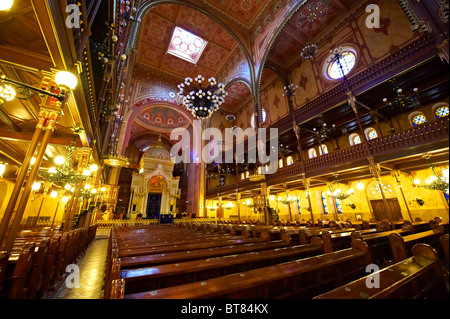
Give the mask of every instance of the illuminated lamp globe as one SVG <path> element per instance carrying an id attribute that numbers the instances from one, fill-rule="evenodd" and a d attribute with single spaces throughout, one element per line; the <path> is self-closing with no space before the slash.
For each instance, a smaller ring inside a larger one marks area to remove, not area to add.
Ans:
<path id="1" fill-rule="evenodd" d="M 35 191 L 39 191 L 41 187 L 41 183 L 37 182 L 35 182 L 32 186 L 32 190 Z"/>
<path id="2" fill-rule="evenodd" d="M 9 10 L 12 6 L 13 4 L 13 0 L 4 0 L 0 1 L 0 11 L 4 11 Z"/>
<path id="3" fill-rule="evenodd" d="M 89 169 L 91 172 L 95 172 L 98 171 L 98 166 L 94 164 L 90 166 Z"/>
<path id="4" fill-rule="evenodd" d="M 66 89 L 74 89 L 77 85 L 77 79 L 72 73 L 65 71 L 60 71 L 60 72 L 56 74 L 55 79 L 56 84 L 60 87 Z"/>
<path id="5" fill-rule="evenodd" d="M 87 176 L 91 175 L 91 171 L 89 169 L 85 169 L 87 170 L 84 170 L 82 174 L 85 176 Z"/>
<path id="6" fill-rule="evenodd" d="M 67 203 L 69 201 L 69 197 L 66 196 L 62 198 L 62 202 L 64 203 Z"/>
<path id="7" fill-rule="evenodd" d="M 5 84 L 1 85 L 0 86 L 0 99 L 6 101 L 10 101 L 14 99 L 16 94 L 15 90 L 10 86 Z"/>
<path id="8" fill-rule="evenodd" d="M 359 181 L 356 185 L 357 189 L 362 190 L 364 190 L 364 183 L 360 182 Z"/>
<path id="9" fill-rule="evenodd" d="M 56 198 L 58 194 L 58 192 L 56 191 L 52 191 L 50 195 L 51 198 Z"/>
<path id="10" fill-rule="evenodd" d="M 59 156 L 54 159 L 55 164 L 60 165 L 61 165 L 65 162 L 65 158 L 63 156 Z"/>

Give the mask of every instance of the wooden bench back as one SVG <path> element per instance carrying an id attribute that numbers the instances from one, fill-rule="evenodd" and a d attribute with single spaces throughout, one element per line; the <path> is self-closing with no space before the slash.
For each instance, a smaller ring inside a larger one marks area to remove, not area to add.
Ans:
<path id="1" fill-rule="evenodd" d="M 442 271 L 442 266 L 436 251 L 430 246 L 426 244 L 417 244 L 412 248 L 413 256 L 369 275 L 317 296 L 313 299 L 393 299 L 448 298 L 448 291 Z"/>
<path id="2" fill-rule="evenodd" d="M 251 298 L 255 299 L 286 298 L 290 297 L 305 298 L 313 297 L 319 291 L 325 291 L 343 281 L 347 282 L 361 277 L 367 265 L 371 263 L 370 255 L 367 244 L 359 240 L 352 242 L 352 248 L 334 253 L 326 254 L 248 271 L 188 284 L 171 287 L 139 294 L 125 295 L 125 299 L 196 299 L 217 298 L 234 299 Z"/>
<path id="3" fill-rule="evenodd" d="M 9 299 L 18 299 L 23 297 L 25 287 L 28 280 L 34 256 L 35 247 L 35 243 L 26 243 L 23 247 L 14 270 L 11 287 L 9 293 Z"/>
<path id="4" fill-rule="evenodd" d="M 446 235 L 442 235 L 440 238 L 441 245 L 444 252 L 444 254 L 446 258 L 447 266 L 449 263 L 449 234 L 444 234 Z"/>
<path id="5" fill-rule="evenodd" d="M 2 291 L 2 287 L 3 281 L 4 280 L 8 264 L 9 254 L 5 251 L 0 251 L 0 292 Z"/>

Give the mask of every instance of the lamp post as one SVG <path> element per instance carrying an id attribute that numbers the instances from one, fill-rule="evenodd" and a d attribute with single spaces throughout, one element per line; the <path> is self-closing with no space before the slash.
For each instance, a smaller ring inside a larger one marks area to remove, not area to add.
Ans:
<path id="1" fill-rule="evenodd" d="M 76 77 L 70 73 L 65 71 L 61 71 L 56 75 L 54 80 L 60 90 L 59 94 L 33 87 L 27 84 L 6 78 L 4 75 L 0 76 L 0 87 L 6 87 L 10 85 L 14 85 L 26 88 L 38 92 L 47 97 L 41 107 L 38 117 L 38 121 L 35 132 L 31 140 L 21 168 L 18 174 L 14 188 L 4 213 L 4 216 L 0 225 L 0 244 L 4 240 L 8 226 L 23 185 L 25 183 L 21 198 L 12 224 L 5 251 L 10 252 L 13 246 L 31 191 L 31 186 L 35 180 L 52 133 L 55 129 L 56 124 L 59 119 L 62 107 L 68 97 L 69 92 L 76 87 L 77 83 Z M 29 166 L 38 144 L 41 134 L 43 136 L 39 150 L 35 157 L 36 161 L 29 173 L 27 181 L 25 182 Z M 3 93 L 5 89 L 0 89 Z"/>

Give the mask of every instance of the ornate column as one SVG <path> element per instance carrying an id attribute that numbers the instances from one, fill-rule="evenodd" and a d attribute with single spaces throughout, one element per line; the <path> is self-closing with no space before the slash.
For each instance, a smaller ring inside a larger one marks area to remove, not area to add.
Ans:
<path id="1" fill-rule="evenodd" d="M 401 181 L 400 179 L 400 175 L 399 171 L 391 171 L 391 175 L 395 180 L 396 181 L 399 188 L 407 210 L 409 217 L 411 222 L 413 222 L 413 219 L 410 211 L 409 206 L 404 194 Z"/>
<path id="2" fill-rule="evenodd" d="M 308 210 L 310 211 L 311 219 L 314 226 L 314 218 L 312 208 L 311 200 L 310 183 L 310 179 L 304 178 L 305 191 L 306 191 L 309 208 Z"/>
<path id="3" fill-rule="evenodd" d="M 46 121 L 45 130 L 38 153 L 35 157 L 36 161 L 32 168 L 30 172 L 19 202 L 15 216 L 13 222 L 11 226 L 11 231 L 8 238 L 6 245 L 6 251 L 10 252 L 14 244 L 14 241 L 17 235 L 24 212 L 28 202 L 29 197 L 31 193 L 32 184 L 33 184 L 36 178 L 46 150 L 48 144 L 50 140 L 52 134 L 55 129 L 57 121 L 59 120 L 60 114 L 60 110 L 46 110 L 47 114 L 46 115 L 47 120 Z"/>
<path id="4" fill-rule="evenodd" d="M 36 149 L 40 138 L 45 129 L 45 124 L 47 120 L 46 112 L 40 111 L 38 115 L 38 122 L 36 126 L 36 129 L 32 138 L 28 149 L 21 167 L 17 176 L 16 182 L 13 189 L 7 206 L 5 210 L 3 218 L 0 225 L 0 247 L 4 239 L 6 232 L 19 196 L 29 168 L 31 161 Z"/>
<path id="5" fill-rule="evenodd" d="M 388 221 L 392 224 L 393 224 L 392 216 L 391 216 L 385 195 L 383 189 L 382 183 L 381 180 L 380 169 L 379 164 L 377 164 L 372 156 L 368 158 L 369 164 L 369 169 L 377 181 L 383 201 L 383 205 L 385 209 L 385 214 Z"/>

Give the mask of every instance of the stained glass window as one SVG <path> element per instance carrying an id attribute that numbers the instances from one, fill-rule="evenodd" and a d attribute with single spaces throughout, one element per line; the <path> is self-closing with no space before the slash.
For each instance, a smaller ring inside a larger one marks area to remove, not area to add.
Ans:
<path id="1" fill-rule="evenodd" d="M 292 157 L 290 155 L 288 158 L 287 156 L 286 163 L 287 161 L 287 166 L 293 165 L 294 163 L 294 161 Z"/>
<path id="2" fill-rule="evenodd" d="M 309 158 L 311 159 L 317 157 L 317 153 L 315 149 L 310 149 L 309 152 Z"/>
<path id="3" fill-rule="evenodd" d="M 371 129 L 368 133 L 368 138 L 369 140 L 376 139 L 378 136 L 377 132 L 373 129 Z"/>
<path id="4" fill-rule="evenodd" d="M 355 135 L 353 138 L 353 145 L 361 144 L 361 137 L 359 135 Z"/>
<path id="5" fill-rule="evenodd" d="M 412 119 L 412 122 L 414 126 L 420 125 L 426 123 L 427 121 L 426 117 L 422 114 L 417 114 L 419 115 L 415 115 Z"/>
<path id="6" fill-rule="evenodd" d="M 196 35 L 189 32 L 179 27 L 175 27 L 175 29 L 169 47 L 168 52 L 178 57 L 188 61 L 196 64 L 207 44 L 207 41 L 204 40 Z"/>
<path id="7" fill-rule="evenodd" d="M 328 154 L 328 149 L 326 145 L 321 145 L 321 146 L 320 150 L 322 155 Z"/>
<path id="8" fill-rule="evenodd" d="M 327 202 L 326 193 L 322 191 L 321 195 L 322 199 L 322 203 L 325 215 L 326 214 L 330 213 L 329 212 L 328 206 Z"/>
<path id="9" fill-rule="evenodd" d="M 343 53 L 342 54 L 342 58 L 341 56 L 340 62 L 342 66 L 342 71 L 341 69 L 338 62 L 336 61 L 333 62 L 329 65 L 328 70 L 328 76 L 332 79 L 338 79 L 343 78 L 345 74 L 346 75 L 352 70 L 355 65 L 356 61 L 356 54 L 351 51 L 347 51 Z M 342 72 L 343 70 L 344 74 Z"/>
<path id="10" fill-rule="evenodd" d="M 337 198 L 335 200 L 337 211 L 340 215 L 341 214 L 343 213 L 341 200 Z"/>
<path id="11" fill-rule="evenodd" d="M 437 108 L 435 112 L 436 116 L 438 119 L 449 116 L 449 106 L 442 106 L 442 107 Z"/>

